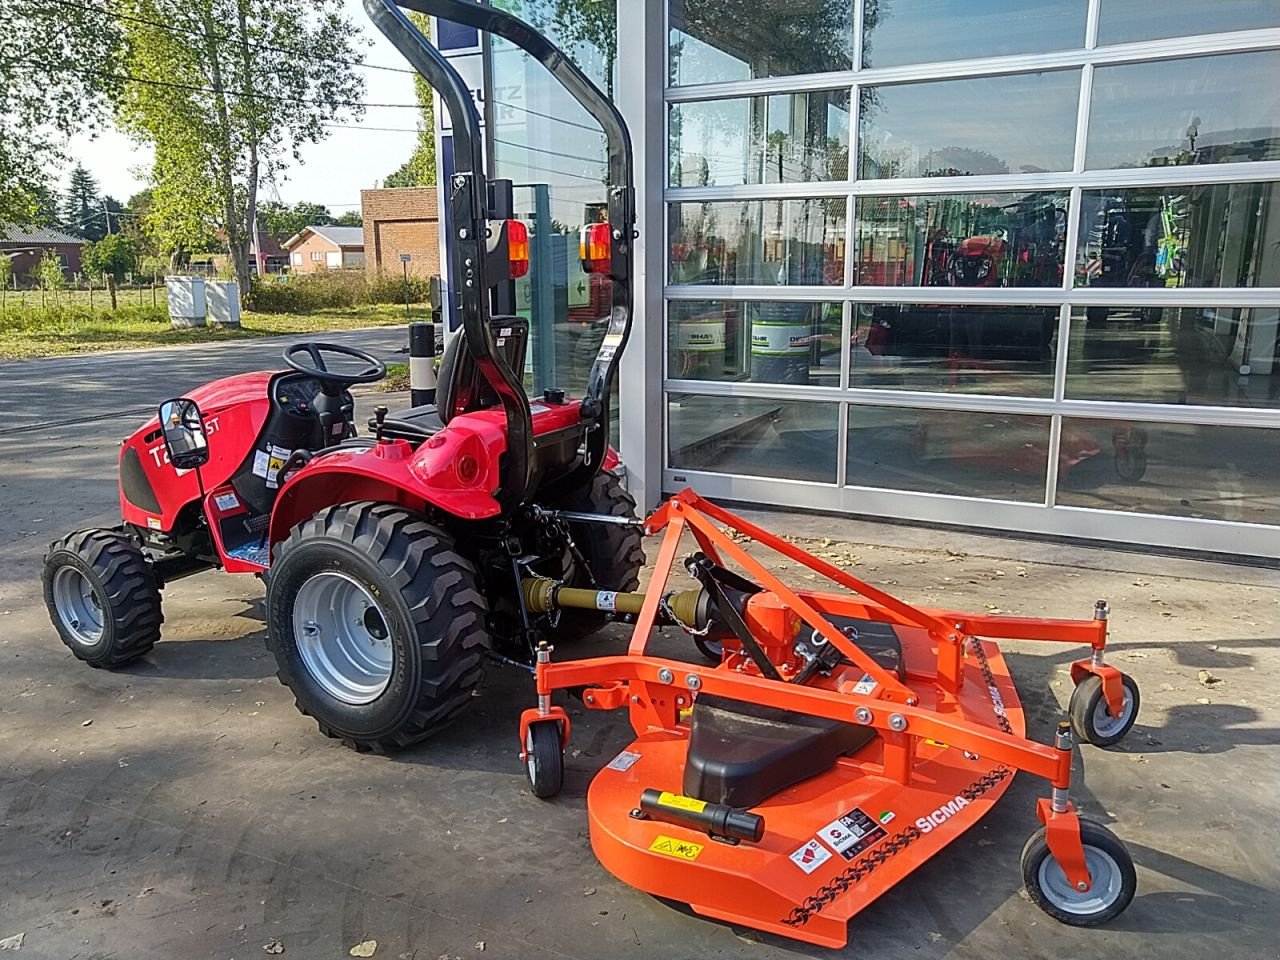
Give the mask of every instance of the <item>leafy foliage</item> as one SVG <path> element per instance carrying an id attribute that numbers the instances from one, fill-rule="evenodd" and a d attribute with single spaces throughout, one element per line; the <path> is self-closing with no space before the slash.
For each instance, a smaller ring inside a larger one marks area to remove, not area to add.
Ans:
<path id="1" fill-rule="evenodd" d="M 51 172 L 63 161 L 65 138 L 76 131 L 98 128 L 109 96 L 118 90 L 116 75 L 121 48 L 119 27 L 95 7 L 47 0 L 4 0 L 0 5 L 0 220 L 24 223 L 51 218 L 48 202 Z"/>
<path id="2" fill-rule="evenodd" d="M 97 241 L 85 245 L 82 257 L 82 264 L 86 273 L 95 279 L 111 275 L 117 284 L 122 283 L 126 275 L 134 272 L 137 266 L 137 255 L 131 240 L 119 233 L 108 235 Z"/>
<path id="3" fill-rule="evenodd" d="M 352 65 L 360 61 L 358 30 L 343 14 L 343 0 L 274 0 L 270 3 L 252 3 L 248 0 L 121 0 L 120 12 L 136 19 L 123 21 L 129 74 L 148 82 L 128 83 L 118 101 L 117 120 L 127 132 L 155 148 L 149 228 L 165 249 L 194 249 L 216 236 L 228 253 L 242 292 L 249 289 L 250 226 L 257 214 L 259 184 L 265 176 L 279 181 L 287 157 L 298 158 L 300 146 L 326 137 L 324 124 L 340 116 L 359 116 L 363 82 Z"/>
<path id="4" fill-rule="evenodd" d="M 355 307 L 366 305 L 404 303 L 404 277 L 394 274 L 381 275 L 371 278 L 362 271 L 327 271 L 321 273 L 255 280 L 250 297 L 251 309 L 267 313 L 303 314 L 325 309 Z M 411 302 L 420 303 L 429 299 L 430 278 L 411 276 L 409 282 Z"/>
<path id="5" fill-rule="evenodd" d="M 319 204 L 303 201 L 291 206 L 277 201 L 270 201 L 260 207 L 258 213 L 258 226 L 260 231 L 279 240 L 283 240 L 293 236 L 309 225 L 324 225 L 336 223 L 335 219 L 327 207 Z"/>
<path id="6" fill-rule="evenodd" d="M 34 275 L 40 287 L 46 291 L 55 292 L 66 288 L 66 280 L 61 261 L 57 254 L 47 249 L 34 270 Z"/>
<path id="7" fill-rule="evenodd" d="M 418 123 L 418 141 L 413 153 L 407 161 L 385 178 L 383 187 L 407 187 L 430 186 L 437 184 L 437 168 L 435 150 L 434 119 L 434 100 L 431 88 L 421 77 L 415 75 L 414 80 L 415 95 L 420 108 Z M 409 18 L 425 36 L 430 37 L 429 16 L 415 12 L 409 12 Z"/>

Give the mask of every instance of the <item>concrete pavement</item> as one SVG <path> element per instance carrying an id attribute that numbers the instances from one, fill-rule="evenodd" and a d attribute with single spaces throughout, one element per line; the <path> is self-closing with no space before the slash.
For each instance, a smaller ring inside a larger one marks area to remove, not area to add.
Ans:
<path id="1" fill-rule="evenodd" d="M 620 884 L 591 855 L 583 797 L 592 774 L 628 741 L 625 717 L 571 709 L 574 725 L 565 792 L 549 804 L 531 797 L 514 751 L 517 715 L 533 696 L 521 672 L 494 667 L 466 719 L 422 747 L 395 758 L 362 757 L 320 736 L 279 684 L 262 642 L 261 587 L 255 579 L 205 573 L 166 589 L 164 640 L 146 660 L 116 674 L 92 670 L 73 660 L 49 626 L 38 586 L 44 545 L 67 529 L 116 520 L 115 454 L 119 440 L 159 402 L 211 377 L 272 364 L 281 344 L 250 340 L 229 345 L 0 364 L 0 607 L 0 940 L 23 933 L 22 958 L 255 958 L 278 939 L 289 958 L 343 958 L 355 943 L 375 938 L 378 958 L 472 957 L 490 958 L 821 957 L 832 953 L 696 918 Z M 1056 616 L 1083 616 L 1100 595 L 1113 602 L 1114 659 L 1143 686 L 1143 712 L 1124 749 L 1079 751 L 1077 802 L 1125 839 L 1139 864 L 1139 898 L 1114 925 L 1093 931 L 1061 927 L 1019 896 L 1018 853 L 1035 824 L 1032 806 L 1044 785 L 1021 776 L 992 815 L 852 922 L 847 957 L 1202 958 L 1275 956 L 1280 905 L 1280 826 L 1275 813 L 1280 706 L 1274 675 L 1280 664 L 1280 580 L 1275 571 L 830 519 L 759 513 L 755 519 L 817 551 L 839 553 L 860 574 L 915 601 Z M 1046 740 L 1070 695 L 1065 670 L 1075 651 L 1012 643 L 1010 657 L 1033 736 Z M 330 336 L 391 352 L 400 346 L 400 330 Z M 617 631 L 594 645 L 559 655 L 618 649 Z"/>

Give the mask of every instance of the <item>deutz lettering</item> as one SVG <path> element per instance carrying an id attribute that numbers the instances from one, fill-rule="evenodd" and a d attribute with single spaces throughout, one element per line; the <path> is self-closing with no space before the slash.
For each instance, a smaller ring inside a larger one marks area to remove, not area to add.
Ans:
<path id="1" fill-rule="evenodd" d="M 964 807 L 968 806 L 970 801 L 961 796 L 956 796 L 953 800 L 924 817 L 918 818 L 915 822 L 916 827 L 923 833 L 927 833 L 936 827 L 940 826 L 957 813 Z"/>

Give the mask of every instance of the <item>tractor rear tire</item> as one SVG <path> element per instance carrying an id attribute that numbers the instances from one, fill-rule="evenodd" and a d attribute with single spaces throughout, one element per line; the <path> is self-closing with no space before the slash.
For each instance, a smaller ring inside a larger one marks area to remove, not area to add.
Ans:
<path id="1" fill-rule="evenodd" d="M 457 551 L 449 533 L 398 507 L 387 503 L 357 502 L 333 506 L 298 524 L 280 545 L 269 575 L 267 601 L 268 647 L 276 658 L 279 680 L 293 692 L 299 711 L 316 719 L 321 732 L 361 751 L 384 753 L 410 746 L 442 729 L 465 709 L 482 678 L 486 652 L 492 647 L 486 628 L 488 604 L 478 588 L 475 567 Z"/>
<path id="2" fill-rule="evenodd" d="M 42 578 L 45 602 L 56 631 L 75 657 L 95 668 L 115 669 L 147 654 L 159 640 L 163 620 L 159 577 L 137 543 L 121 530 L 91 529 L 72 533 L 52 543 L 44 560 Z"/>
<path id="3" fill-rule="evenodd" d="M 645 562 L 641 531 L 638 527 L 584 522 L 571 522 L 569 526 L 575 545 L 589 569 L 589 573 L 577 562 L 570 562 L 567 576 L 562 577 L 569 586 L 621 592 L 636 591 L 639 585 L 639 573 Z M 613 472 L 601 470 L 590 484 L 551 504 L 551 508 L 632 518 L 636 518 L 636 503 Z M 594 633 L 607 624 L 602 615 L 567 609 L 562 614 L 556 637 L 567 640 L 582 639 Z"/>

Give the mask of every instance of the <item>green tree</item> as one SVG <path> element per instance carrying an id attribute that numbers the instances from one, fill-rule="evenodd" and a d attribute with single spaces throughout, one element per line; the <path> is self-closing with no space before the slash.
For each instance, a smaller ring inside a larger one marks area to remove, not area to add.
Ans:
<path id="1" fill-rule="evenodd" d="M 362 226 L 363 222 L 362 213 L 357 210 L 349 210 L 338 216 L 335 221 L 335 225 L 346 226 Z"/>
<path id="2" fill-rule="evenodd" d="M 435 150 L 434 115 L 434 99 L 431 87 L 420 76 L 414 75 L 415 96 L 419 105 L 419 114 L 417 126 L 417 143 L 412 154 L 408 160 L 384 179 L 383 187 L 407 187 L 432 186 L 437 183 L 437 168 Z M 425 36 L 430 37 L 429 16 L 415 12 L 409 12 L 408 16 Z"/>
<path id="3" fill-rule="evenodd" d="M 13 265 L 11 257 L 0 252 L 0 289 L 6 289 L 12 280 L 13 272 Z"/>
<path id="4" fill-rule="evenodd" d="M 269 201 L 260 207 L 258 213 L 258 227 L 263 234 L 272 236 L 280 240 L 284 240 L 295 235 L 307 226 L 333 224 L 336 220 L 326 206 L 314 203 L 302 201 L 291 206 L 275 201 Z"/>
<path id="5" fill-rule="evenodd" d="M 127 275 L 133 273 L 137 266 L 137 254 L 131 241 L 121 233 L 109 234 L 98 241 L 84 245 L 82 263 L 87 274 L 95 279 L 100 279 L 108 275 L 112 276 L 117 284 L 122 283 Z"/>
<path id="6" fill-rule="evenodd" d="M 77 164 L 71 172 L 62 213 L 62 219 L 68 230 L 90 241 L 99 239 L 106 233 L 102 215 L 102 202 L 97 181 L 82 164 Z"/>
<path id="7" fill-rule="evenodd" d="M 96 129 L 104 118 L 109 95 L 118 88 L 117 69 L 121 50 L 119 27 L 96 6 L 48 0 L 3 0 L 0 4 L 0 220 L 24 223 L 37 222 L 43 196 L 50 187 L 51 173 L 64 161 L 66 137 L 76 132 Z"/>
<path id="8" fill-rule="evenodd" d="M 257 219 L 258 188 L 263 178 L 278 179 L 287 157 L 297 158 L 301 144 L 320 141 L 327 133 L 324 124 L 340 116 L 360 116 L 363 82 L 353 66 L 361 61 L 359 30 L 343 14 L 343 0 L 274 0 L 270 3 L 252 3 L 248 0 L 123 0 L 116 9 L 133 19 L 121 21 L 126 38 L 128 74 L 148 82 L 127 83 L 117 109 L 118 122 L 130 135 L 153 146 L 151 227 L 162 233 L 167 249 L 190 249 L 214 233 L 229 256 L 243 296 L 249 293 L 251 226 Z"/>
<path id="9" fill-rule="evenodd" d="M 46 250 L 34 269 L 35 280 L 43 290 L 56 294 L 65 288 L 66 282 L 63 265 L 58 255 L 50 250 Z"/>

